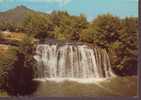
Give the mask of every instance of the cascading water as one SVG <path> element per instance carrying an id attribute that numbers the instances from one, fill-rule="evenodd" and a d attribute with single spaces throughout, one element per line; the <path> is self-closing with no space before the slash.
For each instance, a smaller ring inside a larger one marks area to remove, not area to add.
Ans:
<path id="1" fill-rule="evenodd" d="M 106 50 L 98 48 L 93 48 L 86 45 L 79 45 L 65 44 L 61 46 L 60 44 L 60 46 L 56 44 L 48 45 L 50 44 L 41 44 L 37 46 L 36 54 L 35 58 L 38 62 L 37 74 L 37 78 L 77 78 L 81 79 L 88 78 L 108 78 L 113 76 L 114 75 L 111 69 L 111 67 L 109 57 L 106 51 Z"/>

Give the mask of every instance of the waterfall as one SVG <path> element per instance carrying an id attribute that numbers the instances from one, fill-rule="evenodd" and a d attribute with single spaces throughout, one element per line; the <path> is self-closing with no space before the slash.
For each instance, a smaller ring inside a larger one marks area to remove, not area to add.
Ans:
<path id="1" fill-rule="evenodd" d="M 45 44 L 41 44 L 37 46 L 35 58 L 36 59 L 38 63 L 37 72 L 37 78 L 82 78 L 80 79 L 87 78 L 105 78 L 112 77 L 113 75 L 113 71 L 112 73 L 109 57 L 105 49 L 95 48 L 85 45 L 78 45 L 66 44 L 62 45 L 52 44 L 53 45 Z"/>

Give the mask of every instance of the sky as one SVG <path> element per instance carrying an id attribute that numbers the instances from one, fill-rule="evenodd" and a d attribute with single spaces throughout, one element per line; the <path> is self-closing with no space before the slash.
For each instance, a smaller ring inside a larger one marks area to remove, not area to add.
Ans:
<path id="1" fill-rule="evenodd" d="M 98 15 L 109 13 L 113 14 L 112 15 L 121 17 L 121 18 L 129 16 L 138 16 L 138 0 L 0 0 L 0 12 L 3 11 L 5 11 L 9 9 L 14 8 L 19 5 L 23 5 L 28 7 L 29 8 L 39 11 L 46 12 L 46 13 L 50 13 L 54 10 L 61 10 L 66 11 L 72 15 L 78 15 L 82 14 L 86 16 L 88 20 L 92 20 L 93 19 Z"/>

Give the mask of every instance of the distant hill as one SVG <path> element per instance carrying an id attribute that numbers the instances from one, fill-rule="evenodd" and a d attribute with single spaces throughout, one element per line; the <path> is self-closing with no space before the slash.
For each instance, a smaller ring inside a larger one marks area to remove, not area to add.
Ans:
<path id="1" fill-rule="evenodd" d="M 37 13 L 38 14 L 42 12 L 38 12 L 26 7 L 22 5 L 21 6 L 17 6 L 16 8 L 8 10 L 4 12 L 0 12 L 0 22 L 3 22 L 1 21 L 5 22 L 9 21 L 10 22 L 19 23 L 23 21 L 26 15 L 26 14 L 31 13 Z"/>

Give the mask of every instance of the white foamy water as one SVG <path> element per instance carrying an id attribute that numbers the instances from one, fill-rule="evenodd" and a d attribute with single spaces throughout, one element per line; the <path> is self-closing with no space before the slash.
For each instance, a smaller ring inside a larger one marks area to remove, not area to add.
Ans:
<path id="1" fill-rule="evenodd" d="M 67 81 L 72 82 L 76 82 L 86 84 L 96 83 L 104 81 L 110 79 L 108 78 L 96 78 L 98 79 L 94 78 L 84 78 L 86 79 L 78 78 L 36 78 L 38 79 L 34 79 L 34 80 L 42 82 L 50 81 L 54 82 L 59 83 Z"/>
<path id="2" fill-rule="evenodd" d="M 57 45 L 41 44 L 37 46 L 37 48 L 35 58 L 38 62 L 37 72 L 36 73 L 36 78 L 42 80 L 42 81 L 47 80 L 55 81 L 58 82 L 66 80 L 77 81 L 83 83 L 87 82 L 88 83 L 89 83 L 106 79 L 114 76 L 113 71 L 112 73 L 109 57 L 105 49 L 93 48 L 88 47 L 90 46 L 84 45 L 74 45 L 66 44 L 61 46 Z"/>

